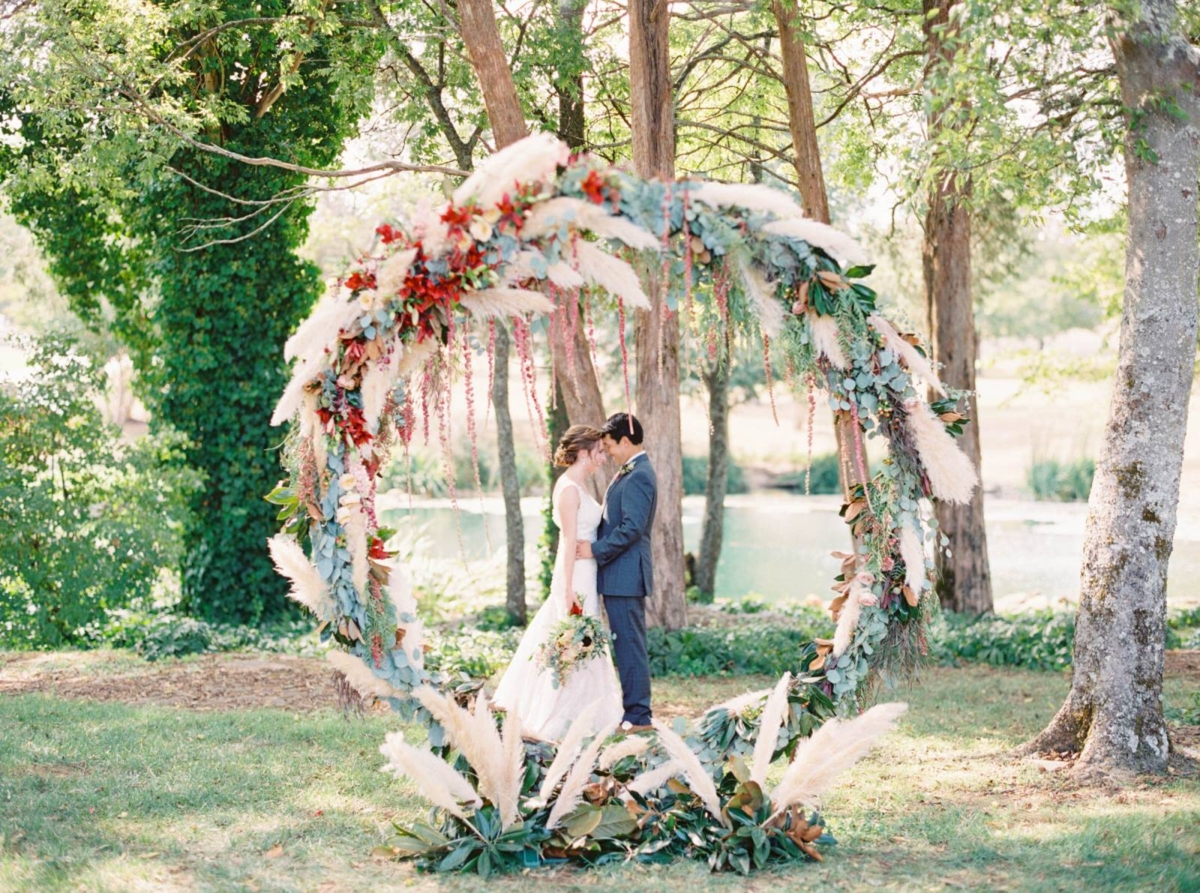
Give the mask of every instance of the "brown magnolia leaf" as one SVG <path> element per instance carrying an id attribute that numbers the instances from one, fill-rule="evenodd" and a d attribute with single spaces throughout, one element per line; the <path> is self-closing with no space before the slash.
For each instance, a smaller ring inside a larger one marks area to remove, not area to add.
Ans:
<path id="1" fill-rule="evenodd" d="M 909 606 L 913 607 L 917 606 L 920 597 L 913 591 L 911 587 L 906 584 L 902 588 L 902 593 Z"/>
<path id="2" fill-rule="evenodd" d="M 703 240 L 699 235 L 692 235 L 690 239 L 690 247 L 694 253 L 700 253 L 706 250 Z"/>
<path id="3" fill-rule="evenodd" d="M 940 415 L 939 418 L 946 423 L 951 423 L 959 421 L 967 417 L 959 412 L 948 412 Z"/>
<path id="4" fill-rule="evenodd" d="M 843 516 L 846 522 L 850 522 L 857 518 L 866 508 L 866 503 L 857 501 L 847 506 Z"/>
<path id="5" fill-rule="evenodd" d="M 823 653 L 819 653 L 818 657 L 811 662 L 808 669 L 811 671 L 816 671 L 823 668 L 827 660 L 827 654 Z"/>
<path id="6" fill-rule="evenodd" d="M 819 652 L 827 653 L 832 651 L 834 643 L 833 639 L 814 638 L 813 641 Z"/>
<path id="7" fill-rule="evenodd" d="M 900 333 L 900 338 L 914 346 L 919 346 L 920 342 L 919 336 L 913 333 Z"/>
<path id="8" fill-rule="evenodd" d="M 835 551 L 830 553 L 834 558 L 844 562 L 848 559 L 853 559 L 856 557 L 852 554 L 839 551 Z"/>
<path id="9" fill-rule="evenodd" d="M 584 787 L 583 792 L 584 797 L 591 803 L 600 803 L 608 798 L 608 792 L 605 784 L 601 782 L 597 782 L 588 785 Z"/>
<path id="10" fill-rule="evenodd" d="M 824 286 L 833 291 L 838 291 L 843 290 L 848 287 L 848 283 L 839 275 L 833 271 L 823 270 L 818 270 L 816 274 Z"/>
<path id="11" fill-rule="evenodd" d="M 346 633 L 347 637 L 353 640 L 362 640 L 362 635 L 361 630 L 357 623 L 352 619 L 348 618 L 346 621 Z"/>
<path id="12" fill-rule="evenodd" d="M 702 264 L 709 264 L 712 260 L 712 253 L 707 249 L 696 255 L 695 259 Z"/>
<path id="13" fill-rule="evenodd" d="M 267 858 L 273 859 L 281 857 L 284 853 L 284 848 L 282 844 L 276 844 L 262 854 Z"/>
<path id="14" fill-rule="evenodd" d="M 691 792 L 690 788 L 677 779 L 673 778 L 667 781 L 667 787 L 674 793 L 679 795 Z"/>
<path id="15" fill-rule="evenodd" d="M 401 647 L 407 632 L 404 628 L 397 627 L 395 631 L 395 647 Z"/>
<path id="16" fill-rule="evenodd" d="M 835 620 L 840 616 L 841 610 L 848 598 L 848 593 L 845 593 L 831 601 L 829 608 Z"/>

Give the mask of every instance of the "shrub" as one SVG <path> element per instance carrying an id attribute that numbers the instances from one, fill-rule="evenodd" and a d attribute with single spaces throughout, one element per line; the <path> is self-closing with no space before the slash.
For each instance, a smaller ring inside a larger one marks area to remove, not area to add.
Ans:
<path id="1" fill-rule="evenodd" d="M 709 462 L 708 456 L 683 456 L 683 489 L 685 495 L 702 495 L 706 493 Z M 749 492 L 743 469 L 730 458 L 727 465 L 726 483 L 728 496 Z"/>
<path id="2" fill-rule="evenodd" d="M 1036 460 L 1031 464 L 1027 477 L 1028 485 L 1036 500 L 1051 501 L 1086 501 L 1089 496 L 1095 472 L 1095 461 L 1088 458 L 1083 458 L 1070 462 L 1060 462 L 1056 460 Z"/>
<path id="3" fill-rule="evenodd" d="M 0 614 L 0 641 L 11 647 L 50 647 L 82 643 L 107 614 L 149 594 L 163 568 L 175 568 L 182 559 L 188 500 L 199 490 L 203 476 L 181 463 L 184 439 L 170 432 L 129 442 L 121 438 L 119 429 L 104 424 L 96 405 L 102 390 L 99 363 L 84 354 L 72 338 L 54 335 L 31 344 L 30 376 L 0 391 L 0 514 Z"/>
<path id="4" fill-rule="evenodd" d="M 837 453 L 826 453 L 813 456 L 811 462 L 811 472 L 810 493 L 815 495 L 841 494 L 841 487 L 839 473 L 839 461 Z M 796 471 L 788 472 L 779 479 L 777 486 L 805 493 L 806 470 L 802 467 Z"/>
<path id="5" fill-rule="evenodd" d="M 991 615 L 973 616 L 945 613 L 934 619 L 929 634 L 930 657 L 941 664 L 954 665 L 961 661 L 986 663 L 996 666 L 1019 667 L 1038 670 L 1062 670 L 1071 667 L 1074 635 L 1074 614 L 1047 610 L 1016 615 Z"/>

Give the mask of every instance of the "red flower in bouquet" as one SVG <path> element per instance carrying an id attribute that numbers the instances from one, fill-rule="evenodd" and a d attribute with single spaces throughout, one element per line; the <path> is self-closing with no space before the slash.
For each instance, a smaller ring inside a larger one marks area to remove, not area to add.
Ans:
<path id="1" fill-rule="evenodd" d="M 345 286 L 352 291 L 357 291 L 366 288 L 375 289 L 376 283 L 374 274 L 365 274 L 360 271 L 357 271 L 344 281 Z"/>

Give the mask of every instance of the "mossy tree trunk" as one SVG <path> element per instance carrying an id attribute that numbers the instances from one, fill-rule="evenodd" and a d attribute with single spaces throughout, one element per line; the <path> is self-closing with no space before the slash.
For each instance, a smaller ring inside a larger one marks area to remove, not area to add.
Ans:
<path id="1" fill-rule="evenodd" d="M 1200 51 L 1183 37 L 1178 7 L 1172 0 L 1145 0 L 1126 15 L 1113 10 L 1111 39 L 1128 125 L 1124 149 L 1128 191 L 1126 278 L 1116 376 L 1103 445 L 1092 489 L 1086 526 L 1071 691 L 1047 729 L 1023 747 L 1022 752 L 1079 751 L 1078 770 L 1164 772 L 1168 763 L 1169 741 L 1162 706 L 1167 571 L 1174 536 L 1184 442 L 1196 351 L 1200 222 L 1196 186 L 1200 168 Z"/>
<path id="2" fill-rule="evenodd" d="M 732 358 L 729 356 L 726 339 L 718 339 L 722 345 L 721 353 L 702 374 L 709 397 L 709 458 L 706 488 L 706 497 L 700 547 L 697 558 L 694 584 L 709 601 L 715 593 L 717 570 L 723 542 L 724 522 L 724 500 L 727 494 L 729 459 L 729 395 Z"/>

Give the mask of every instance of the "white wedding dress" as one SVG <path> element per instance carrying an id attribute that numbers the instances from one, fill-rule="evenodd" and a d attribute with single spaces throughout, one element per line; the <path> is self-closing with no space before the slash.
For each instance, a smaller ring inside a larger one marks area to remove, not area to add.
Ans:
<path id="1" fill-rule="evenodd" d="M 498 686 L 493 703 L 520 716 L 525 734 L 549 740 L 560 740 L 572 722 L 589 705 L 594 703 L 598 706 L 591 723 L 594 731 L 619 721 L 623 714 L 620 685 L 610 655 L 597 657 L 575 667 L 564 685 L 555 688 L 552 671 L 539 667 L 536 660 L 539 649 L 557 625 L 568 616 L 565 599 L 563 566 L 565 550 L 573 545 L 560 540 L 549 597 L 530 622 L 514 656 Z M 560 500 L 565 487 L 575 487 L 581 495 L 576 527 L 578 539 L 594 543 L 602 512 L 601 505 L 583 488 L 563 474 L 554 488 L 552 520 L 561 529 Z M 576 559 L 573 574 L 574 590 L 586 615 L 601 616 L 601 606 L 597 586 L 597 565 L 595 559 Z"/>

